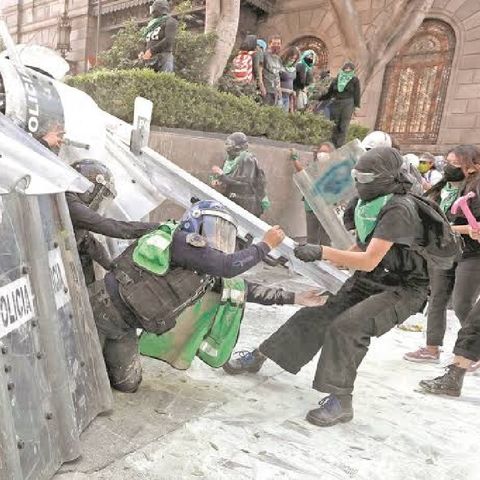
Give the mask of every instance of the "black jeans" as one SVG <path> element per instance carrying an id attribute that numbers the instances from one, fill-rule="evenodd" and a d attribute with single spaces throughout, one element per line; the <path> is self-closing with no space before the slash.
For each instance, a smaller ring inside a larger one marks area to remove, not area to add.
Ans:
<path id="1" fill-rule="evenodd" d="M 331 109 L 331 120 L 335 123 L 332 134 L 332 143 L 338 148 L 345 144 L 352 115 L 355 109 L 353 98 L 348 98 L 346 99 L 338 99 L 333 102 Z"/>
<path id="2" fill-rule="evenodd" d="M 460 329 L 454 349 L 454 354 L 457 355 L 462 356 L 475 362 L 480 360 L 480 300 L 475 304 L 465 322 L 464 326 Z"/>
<path id="3" fill-rule="evenodd" d="M 465 259 L 460 260 L 456 267 L 448 271 L 436 270 L 431 271 L 430 275 L 431 283 L 431 292 L 429 303 L 427 325 L 427 345 L 432 346 L 442 346 L 446 328 L 446 313 L 448 304 L 451 298 L 453 298 L 453 309 L 462 326 L 466 325 L 466 321 L 480 293 L 480 257 L 470 257 Z"/>
<path id="4" fill-rule="evenodd" d="M 318 219 L 314 212 L 306 211 L 307 242 L 310 244 L 324 245 L 328 246 L 332 245 L 330 239 L 327 233 L 321 223 Z"/>
<path id="5" fill-rule="evenodd" d="M 447 270 L 432 269 L 430 272 L 430 286 L 431 290 L 429 298 L 427 317 L 427 346 L 442 346 L 446 329 L 446 318 L 447 308 L 451 298 L 455 281 L 455 275 L 456 265 L 453 269 Z"/>
<path id="6" fill-rule="evenodd" d="M 301 309 L 265 341 L 258 347 L 261 352 L 288 372 L 295 374 L 305 365 L 322 349 L 313 384 L 313 388 L 322 392 L 343 395 L 352 393 L 358 368 L 367 352 L 372 337 L 379 337 L 423 308 L 427 295 L 427 287 L 416 288 L 398 287 L 388 288 L 364 278 L 363 274 L 355 274 L 335 296 L 330 297 L 323 307 L 306 307 Z"/>

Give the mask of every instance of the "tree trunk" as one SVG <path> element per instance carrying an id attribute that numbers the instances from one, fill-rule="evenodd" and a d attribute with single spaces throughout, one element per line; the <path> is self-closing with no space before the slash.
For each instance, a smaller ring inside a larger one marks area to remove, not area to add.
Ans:
<path id="1" fill-rule="evenodd" d="M 223 73 L 235 43 L 237 34 L 240 14 L 240 0 L 207 0 L 206 5 L 206 14 L 205 33 L 216 32 L 217 38 L 214 53 L 209 63 L 209 84 L 215 84 L 219 79 Z"/>
<path id="2" fill-rule="evenodd" d="M 384 23 L 368 40 L 364 35 L 359 15 L 355 5 L 356 0 L 329 0 L 337 19 L 338 25 L 344 39 L 346 48 L 351 58 L 357 65 L 358 74 L 364 90 L 370 81 L 378 71 L 391 61 L 401 48 L 411 39 L 422 23 L 433 4 L 434 0 L 394 0 L 390 4 L 389 21 Z"/>

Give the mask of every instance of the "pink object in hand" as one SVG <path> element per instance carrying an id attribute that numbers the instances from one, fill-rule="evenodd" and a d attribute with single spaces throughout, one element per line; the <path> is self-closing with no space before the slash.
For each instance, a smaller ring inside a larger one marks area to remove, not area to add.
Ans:
<path id="1" fill-rule="evenodd" d="M 460 209 L 462 211 L 469 224 L 472 229 L 476 230 L 480 229 L 480 225 L 472 213 L 468 204 L 469 200 L 476 197 L 476 194 L 473 192 L 469 192 L 469 193 L 457 199 L 454 203 L 451 209 L 452 213 L 456 215 Z"/>

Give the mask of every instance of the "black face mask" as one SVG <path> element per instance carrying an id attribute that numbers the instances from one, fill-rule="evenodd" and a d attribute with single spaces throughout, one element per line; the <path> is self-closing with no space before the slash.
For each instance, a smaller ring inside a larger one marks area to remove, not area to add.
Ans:
<path id="1" fill-rule="evenodd" d="M 444 169 L 444 176 L 447 181 L 452 182 L 457 182 L 462 181 L 465 179 L 465 175 L 463 171 L 460 167 L 456 167 L 452 165 L 447 163 Z"/>

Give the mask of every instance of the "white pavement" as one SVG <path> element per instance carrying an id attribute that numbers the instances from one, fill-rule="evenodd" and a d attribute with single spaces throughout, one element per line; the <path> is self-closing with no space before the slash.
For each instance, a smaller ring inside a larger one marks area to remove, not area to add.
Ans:
<path id="1" fill-rule="evenodd" d="M 354 397 L 355 418 L 351 423 L 323 429 L 308 424 L 304 419 L 306 412 L 315 406 L 322 395 L 311 389 L 316 359 L 295 376 L 286 373 L 269 361 L 258 375 L 230 377 L 221 370 L 214 370 L 197 360 L 188 372 L 179 372 L 157 361 L 145 359 L 144 383 L 135 395 L 115 394 L 115 412 L 95 420 L 83 436 L 84 458 L 66 466 L 53 480 L 174 480 L 193 479 L 224 480 L 248 479 L 269 480 L 285 479 L 298 480 L 480 480 L 479 446 L 480 442 L 480 376 L 466 376 L 463 394 L 459 399 L 431 396 L 416 391 L 419 380 L 443 374 L 441 366 L 413 364 L 402 360 L 402 355 L 424 343 L 424 334 L 395 329 L 380 339 L 375 339 L 358 375 Z M 295 307 L 265 307 L 250 305 L 248 309 L 238 347 L 256 346 L 296 311 Z M 444 349 L 446 362 L 459 325 L 452 314 L 449 323 L 447 343 Z M 273 270 L 265 269 L 259 277 L 279 283 L 279 277 Z M 288 279 L 281 282 L 298 287 L 300 280 Z M 424 323 L 424 318 L 419 315 L 406 323 Z"/>

